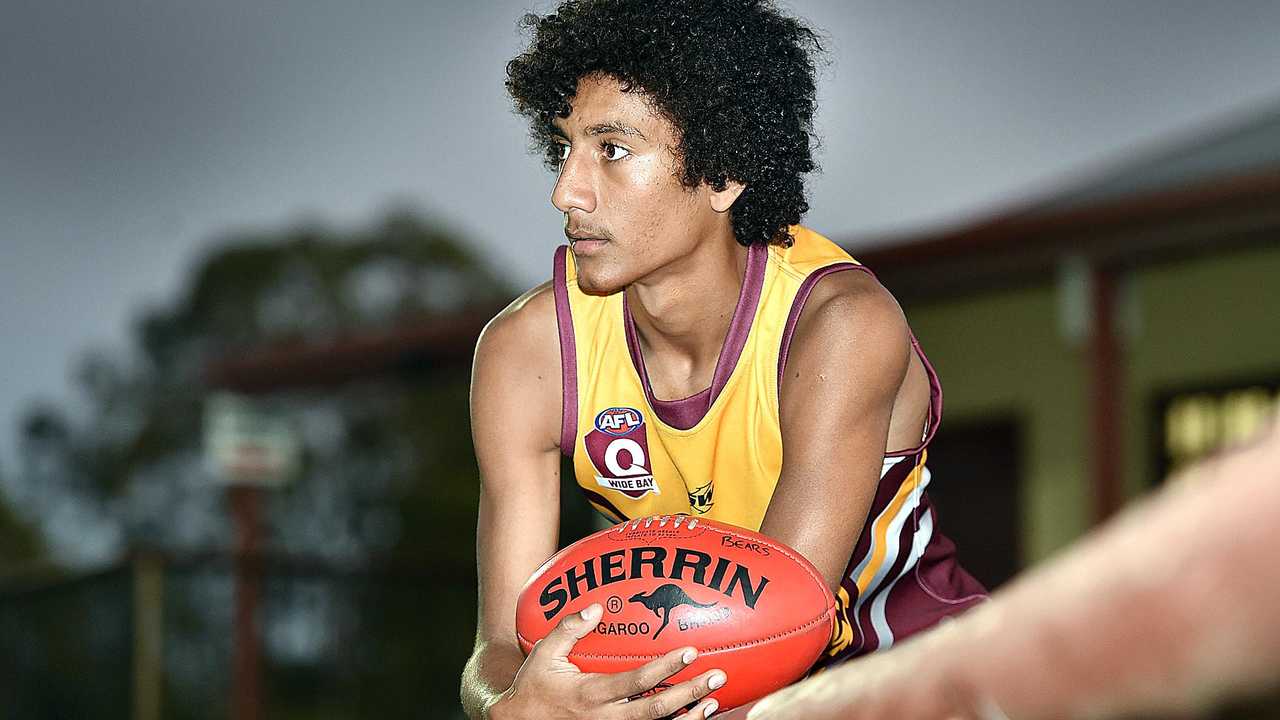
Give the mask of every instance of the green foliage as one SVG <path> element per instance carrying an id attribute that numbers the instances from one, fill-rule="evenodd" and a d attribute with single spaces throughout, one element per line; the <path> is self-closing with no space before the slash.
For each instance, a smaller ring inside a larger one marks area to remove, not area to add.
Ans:
<path id="1" fill-rule="evenodd" d="M 125 671 L 130 644 L 129 569 L 120 565 L 89 577 L 62 583 L 47 582 L 23 588 L 12 588 L 0 598 L 0 684 L 4 718 L 101 718 L 108 720 L 128 718 L 130 680 Z"/>
<path id="2" fill-rule="evenodd" d="M 43 546 L 35 529 L 15 516 L 11 509 L 0 502 L 0 567 L 8 567 L 19 566 L 43 555 Z"/>
<path id="3" fill-rule="evenodd" d="M 230 549 L 233 539 L 221 488 L 204 477 L 201 449 L 206 370 L 212 360 L 295 344 L 318 347 L 343 338 L 427 324 L 460 311 L 491 308 L 513 294 L 453 236 L 406 213 L 396 213 L 370 230 L 347 233 L 312 227 L 230 237 L 192 271 L 188 285 L 170 305 L 151 307 L 136 324 L 136 347 L 118 356 L 96 351 L 82 358 L 77 377 L 88 412 L 47 405 L 30 410 L 24 425 L 15 505 L 41 529 L 52 553 L 71 564 L 101 562 L 139 545 L 178 554 Z M 302 472 L 290 486 L 267 493 L 263 516 L 268 550 L 331 564 L 320 573 L 326 604 L 359 609 L 347 613 L 352 635 L 340 645 L 267 660 L 275 716 L 320 717 L 305 708 L 316 683 L 334 690 L 331 707 L 444 716 L 454 711 L 457 679 L 470 644 L 475 610 L 474 536 L 478 486 L 467 419 L 468 375 L 466 366 L 434 367 L 423 364 L 335 386 L 268 394 L 260 401 L 295 420 L 304 449 Z M 210 599 L 225 589 L 226 575 L 222 580 L 176 581 L 168 585 L 166 705 L 173 717 L 204 717 L 215 697 L 225 697 L 226 676 L 208 671 L 185 674 L 177 664 L 193 659 L 222 669 L 226 640 L 226 606 Z M 269 656 L 281 641 L 271 616 L 315 634 L 323 626 L 306 583 L 272 583 L 263 642 Z M 41 537 L 22 528 L 0 504 L 0 562 L 38 551 Z M 338 600 L 345 572 L 363 579 L 358 601 Z M 392 587 L 379 585 L 385 567 L 403 569 Z M 431 693 L 450 688 L 448 695 L 423 699 L 422 677 L 432 678 Z M 69 526 L 53 519 L 70 508 L 83 520 Z M 349 653 L 365 659 L 352 666 Z"/>
<path id="4" fill-rule="evenodd" d="M 189 344 L 198 339 L 209 344 L 209 353 L 256 345 L 266 340 L 311 340 L 358 330 L 409 322 L 424 316 L 445 314 L 466 306 L 488 306 L 513 294 L 454 237 L 406 213 L 396 213 L 371 231 L 342 235 L 319 228 L 296 228 L 280 235 L 246 234 L 226 238 L 224 246 L 196 269 L 179 305 L 145 314 L 139 324 L 139 337 L 147 358 L 156 369 L 177 369 Z M 382 271 L 384 282 L 399 283 L 383 308 L 360 307 L 360 273 Z M 460 285 L 457 299 L 431 300 L 432 285 Z"/>

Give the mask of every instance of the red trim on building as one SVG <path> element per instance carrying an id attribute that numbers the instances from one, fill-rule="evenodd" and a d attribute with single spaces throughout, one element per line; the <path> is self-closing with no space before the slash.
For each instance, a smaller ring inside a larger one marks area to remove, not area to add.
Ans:
<path id="1" fill-rule="evenodd" d="M 323 342 L 282 342 L 247 349 L 240 353 L 228 354 L 207 365 L 204 381 L 208 387 L 251 394 L 336 385 L 359 378 L 422 369 L 464 368 L 470 363 L 476 341 L 485 324 L 500 309 L 495 307 L 470 310 L 447 317 L 429 318 L 384 330 L 339 337 Z"/>
<path id="2" fill-rule="evenodd" d="M 1113 265 L 1134 266 L 1241 245 L 1274 242 L 1274 231 L 1280 227 L 1280 167 L 1172 189 L 1124 197 L 1098 203 L 1065 208 L 1049 203 L 1037 203 L 943 232 L 892 237 L 892 244 L 856 250 L 857 243 L 845 244 L 902 300 L 942 297 L 1050 278 L 1063 255 L 1074 254 Z"/>

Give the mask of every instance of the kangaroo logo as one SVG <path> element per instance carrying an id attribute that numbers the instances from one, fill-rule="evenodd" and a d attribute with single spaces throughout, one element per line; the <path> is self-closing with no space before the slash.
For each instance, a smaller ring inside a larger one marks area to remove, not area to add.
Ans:
<path id="1" fill-rule="evenodd" d="M 691 598 L 677 585 L 668 583 L 660 586 L 648 594 L 642 593 L 636 593 L 628 601 L 640 603 L 646 607 L 662 620 L 661 624 L 652 637 L 656 638 L 668 624 L 671 612 L 682 604 L 700 608 L 709 608 L 719 604 L 714 602 L 706 604 L 696 602 Z"/>

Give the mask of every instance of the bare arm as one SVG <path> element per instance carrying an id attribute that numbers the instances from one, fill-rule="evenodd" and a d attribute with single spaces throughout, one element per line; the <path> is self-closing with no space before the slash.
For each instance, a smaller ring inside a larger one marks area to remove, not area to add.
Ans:
<path id="1" fill-rule="evenodd" d="M 516 300 L 487 326 L 478 343 L 473 368 L 471 406 L 473 440 L 481 477 L 481 486 L 477 533 L 477 554 L 479 585 L 479 616 L 475 650 L 463 673 L 462 692 L 463 707 L 472 718 L 486 717 L 489 708 L 509 688 L 525 657 L 517 645 L 514 620 L 517 596 L 524 582 L 557 547 L 559 508 L 559 465 L 558 448 L 561 413 L 561 384 L 559 350 L 552 297 L 546 284 Z"/>
<path id="2" fill-rule="evenodd" d="M 517 643 L 514 618 L 519 591 L 530 576 L 557 549 L 559 509 L 559 450 L 562 392 L 559 346 L 553 296 L 546 284 L 521 297 L 489 324 L 478 343 L 472 378 L 472 430 L 481 479 L 477 540 L 479 588 L 479 617 L 475 649 L 463 672 L 461 694 L 464 710 L 472 719 L 501 720 L 656 720 L 704 698 L 723 677 L 721 670 L 709 671 L 644 698 L 628 702 L 628 698 L 650 690 L 685 667 L 697 656 L 694 648 L 678 648 L 632 671 L 608 675 L 582 673 L 567 658 L 577 640 L 594 630 L 602 612 L 598 605 L 567 615 L 525 658 Z M 685 716 L 693 720 L 702 720 L 716 708 L 715 700 L 706 700 Z"/>
<path id="3" fill-rule="evenodd" d="M 795 548 L 818 568 L 833 590 L 838 586 L 852 548 L 859 537 L 878 484 L 896 396 L 907 371 L 911 349 L 907 325 L 894 299 L 873 280 L 859 271 L 834 274 L 820 281 L 806 304 L 796 330 L 781 387 L 780 406 L 784 459 L 780 478 L 760 531 Z"/>
<path id="4" fill-rule="evenodd" d="M 1104 718 L 1189 711 L 1280 681 L 1280 620 L 1274 608 L 1280 593 L 1280 566 L 1273 553 L 1280 534 L 1274 519 L 1280 511 L 1280 427 L 1273 427 L 1265 441 L 1195 466 L 1154 497 L 1144 501 L 1055 560 L 1031 572 L 970 613 L 884 653 L 859 660 L 770 696 L 749 713 L 750 720 L 899 717 Z"/>

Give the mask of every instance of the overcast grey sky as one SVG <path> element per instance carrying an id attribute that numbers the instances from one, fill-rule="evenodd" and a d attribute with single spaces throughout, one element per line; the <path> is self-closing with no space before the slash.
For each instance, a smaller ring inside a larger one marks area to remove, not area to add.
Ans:
<path id="1" fill-rule="evenodd" d="M 510 113 L 502 86 L 504 64 L 522 44 L 515 24 L 522 11 L 549 7 L 529 0 L 352 3 L 327 0 L 112 1 L 6 0 L 0 10 L 0 275 L 4 373 L 0 378 L 0 468 L 11 468 L 16 419 L 32 398 L 73 399 L 68 373 L 86 347 L 125 348 L 130 321 L 141 306 L 171 299 L 188 269 L 225 233 L 238 227 L 281 228 L 305 218 L 346 226 L 367 223 L 392 203 L 418 207 L 460 231 L 522 287 L 546 278 L 552 249 L 561 239 L 559 218 L 547 203 L 552 180 L 527 153 L 524 125 Z M 1057 186 L 1064 178 L 1280 96 L 1280 2 L 1224 2 L 981 0 L 942 2 L 796 0 L 785 5 L 828 33 L 832 63 L 821 74 L 822 173 L 812 179 L 810 226 L 842 239 L 870 237 L 954 221 Z"/>

